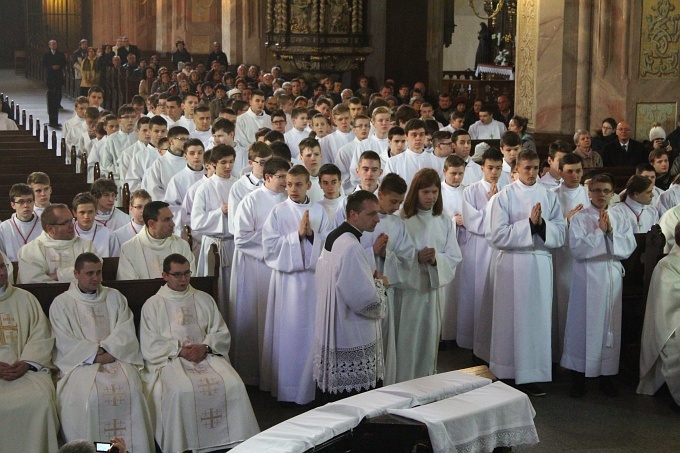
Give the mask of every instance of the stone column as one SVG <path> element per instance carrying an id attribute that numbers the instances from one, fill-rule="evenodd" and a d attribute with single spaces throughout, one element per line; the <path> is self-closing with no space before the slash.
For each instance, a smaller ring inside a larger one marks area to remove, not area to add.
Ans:
<path id="1" fill-rule="evenodd" d="M 429 93 L 433 95 L 441 93 L 443 60 L 444 38 L 444 23 L 445 7 L 444 2 L 454 0 L 432 0 L 428 2 L 428 21 L 429 25 L 427 33 L 427 57 L 429 69 L 429 80 L 424 82 L 426 83 Z"/>

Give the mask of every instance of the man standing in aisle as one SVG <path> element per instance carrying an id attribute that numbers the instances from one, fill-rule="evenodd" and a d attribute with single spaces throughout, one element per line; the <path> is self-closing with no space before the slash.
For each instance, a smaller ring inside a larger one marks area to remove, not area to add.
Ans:
<path id="1" fill-rule="evenodd" d="M 56 40 L 50 40 L 48 44 L 50 50 L 43 55 L 43 68 L 45 68 L 47 89 L 47 102 L 49 121 L 49 126 L 56 129 L 61 129 L 61 125 L 58 121 L 58 115 L 61 105 L 62 91 L 62 87 L 64 83 L 64 70 L 67 65 L 67 60 L 65 54 L 58 50 L 58 45 Z"/>

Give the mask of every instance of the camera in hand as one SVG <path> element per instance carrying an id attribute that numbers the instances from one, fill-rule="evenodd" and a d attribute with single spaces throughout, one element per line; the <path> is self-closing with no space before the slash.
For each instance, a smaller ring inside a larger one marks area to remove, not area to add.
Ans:
<path id="1" fill-rule="evenodd" d="M 117 447 L 112 447 L 112 443 L 108 442 L 94 442 L 96 452 L 102 452 L 119 453 L 119 451 Z"/>

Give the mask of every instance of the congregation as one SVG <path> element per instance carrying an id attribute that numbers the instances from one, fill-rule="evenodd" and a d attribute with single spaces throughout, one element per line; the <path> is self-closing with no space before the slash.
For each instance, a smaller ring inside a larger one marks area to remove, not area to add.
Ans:
<path id="1" fill-rule="evenodd" d="M 30 451 L 55 451 L 61 442 L 114 440 L 130 451 L 154 451 L 154 442 L 164 451 L 210 451 L 234 446 L 260 432 L 245 387 L 256 386 L 286 403 L 321 404 L 378 387 L 437 373 L 439 341 L 454 341 L 487 364 L 495 376 L 534 397 L 546 395 L 539 383 L 551 381 L 555 363 L 571 371 L 571 397 L 584 398 L 587 378 L 598 378 L 600 392 L 616 398 L 621 340 L 622 265 L 636 247 L 635 235 L 659 223 L 668 241 L 669 258 L 676 259 L 680 203 L 680 126 L 669 134 L 656 124 L 650 125 L 649 141 L 634 141 L 629 121 L 606 118 L 596 135 L 577 129 L 572 145 L 560 140 L 551 143 L 543 162 L 525 117 L 514 115 L 509 96 L 499 95 L 496 105 L 443 94 L 432 100 L 423 82 L 398 86 L 388 79 L 375 92 L 363 76 L 352 89 L 328 76 L 309 86 L 303 77 L 286 77 L 277 66 L 266 72 L 240 64 L 235 77 L 227 71 L 228 61 L 216 42 L 206 64 L 196 63 L 178 39 L 171 69 L 153 66 L 122 36 L 117 46 L 102 50 L 140 75 L 138 93 L 114 113 L 103 109 L 104 93 L 95 74 L 97 50 L 80 43 L 83 93 L 74 100 L 74 116 L 62 126 L 67 148 L 86 158 L 89 192 L 77 194 L 70 206 L 50 202 L 52 184 L 48 173 L 35 172 L 9 190 L 13 216 L 0 224 L 0 345 L 0 379 L 9 409 L 33 432 Z M 671 322 L 657 335 L 658 322 L 646 321 L 639 393 L 652 394 L 666 381 L 676 403 L 680 403 L 679 372 L 670 362 L 677 347 Z M 102 285 L 102 258 L 119 257 L 117 280 L 162 279 L 167 283 L 144 304 L 138 333 L 124 296 Z M 50 124 L 57 128 L 61 66 L 68 63 L 54 40 L 45 56 Z M 70 282 L 70 288 L 52 302 L 48 319 L 33 296 L 11 283 Z M 219 249 L 218 298 L 193 289 L 190 277 L 210 275 L 210 247 Z M 636 167 L 622 192 L 603 167 Z M 24 434 L 2 432 L 0 450 L 26 448 Z M 131 192 L 128 206 L 120 206 L 124 184 Z"/>

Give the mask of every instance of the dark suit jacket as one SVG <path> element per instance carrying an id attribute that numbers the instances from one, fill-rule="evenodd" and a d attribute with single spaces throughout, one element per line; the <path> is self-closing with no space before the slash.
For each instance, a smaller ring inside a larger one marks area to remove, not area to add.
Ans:
<path id="1" fill-rule="evenodd" d="M 603 148 L 602 153 L 603 162 L 605 167 L 626 166 L 635 166 L 641 163 L 648 163 L 648 158 L 641 143 L 631 139 L 628 143 L 628 151 L 624 154 L 621 148 L 621 143 L 617 140 L 608 144 Z"/>
<path id="2" fill-rule="evenodd" d="M 68 63 L 64 53 L 58 50 L 53 54 L 48 50 L 43 57 L 43 66 L 46 71 L 46 76 L 47 88 L 53 90 L 60 90 L 64 82 L 64 74 L 63 72 Z M 55 65 L 60 67 L 56 70 L 51 67 Z"/>

